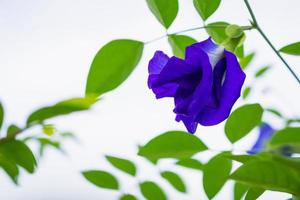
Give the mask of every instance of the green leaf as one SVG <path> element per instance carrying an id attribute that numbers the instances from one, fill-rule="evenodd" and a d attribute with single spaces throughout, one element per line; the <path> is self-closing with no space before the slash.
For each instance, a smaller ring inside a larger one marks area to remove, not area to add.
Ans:
<path id="1" fill-rule="evenodd" d="M 10 160 L 8 159 L 7 159 L 1 155 L 1 152 L 0 154 L 0 168 L 2 168 L 7 174 L 16 185 L 17 183 L 19 174 L 19 170 L 16 164 Z"/>
<path id="2" fill-rule="evenodd" d="M 235 24 L 230 24 L 232 25 L 227 26 L 225 30 L 226 35 L 231 38 L 240 38 L 238 37 L 242 36 L 243 32 L 243 29 L 239 26 Z"/>
<path id="3" fill-rule="evenodd" d="M 250 64 L 253 59 L 255 55 L 255 53 L 253 52 L 244 57 L 240 59 L 239 58 L 239 62 L 240 64 L 242 69 L 246 69 L 249 64 Z"/>
<path id="4" fill-rule="evenodd" d="M 251 91 L 251 87 L 246 87 L 243 91 L 242 97 L 244 98 L 242 99 L 246 99 L 249 95 Z"/>
<path id="5" fill-rule="evenodd" d="M 245 163 L 250 161 L 256 158 L 258 156 L 256 155 L 237 155 L 229 154 L 224 156 L 227 158 L 241 163 Z"/>
<path id="6" fill-rule="evenodd" d="M 149 200 L 167 200 L 167 198 L 163 190 L 155 183 L 151 181 L 146 181 L 142 183 L 140 183 L 140 188 L 141 192 L 146 199 Z"/>
<path id="7" fill-rule="evenodd" d="M 58 150 L 62 151 L 61 148 L 60 142 L 56 141 L 53 141 L 47 138 L 36 138 L 38 142 L 39 140 L 40 145 L 39 150 L 39 155 L 42 156 L 44 155 L 45 148 L 48 147 L 52 147 Z"/>
<path id="8" fill-rule="evenodd" d="M 133 195 L 129 194 L 125 194 L 123 195 L 118 199 L 121 200 L 137 200 L 137 198 Z"/>
<path id="9" fill-rule="evenodd" d="M 160 173 L 162 177 L 166 180 L 177 190 L 181 192 L 186 192 L 186 187 L 183 181 L 180 177 L 180 176 L 173 172 L 169 171 L 164 171 Z"/>
<path id="10" fill-rule="evenodd" d="M 234 200 L 241 200 L 243 196 L 247 191 L 249 187 L 245 185 L 238 182 L 235 182 L 234 187 Z"/>
<path id="11" fill-rule="evenodd" d="M 194 0 L 194 6 L 203 20 L 204 21 L 208 19 L 218 8 L 221 2 L 221 0 Z"/>
<path id="12" fill-rule="evenodd" d="M 167 29 L 168 29 L 176 17 L 178 12 L 178 0 L 146 0 L 148 6 L 151 11 L 160 23 Z"/>
<path id="13" fill-rule="evenodd" d="M 133 40 L 125 39 L 120 39 L 118 40 L 114 40 L 108 43 L 101 48 L 96 55 L 91 65 L 87 79 L 86 88 L 86 95 L 96 97 L 102 94 L 112 90 L 119 86 L 123 82 L 124 82 L 131 73 L 135 68 L 139 61 L 142 55 L 144 45 L 142 42 Z"/>
<path id="14" fill-rule="evenodd" d="M 4 109 L 1 102 L 0 103 L 0 131 L 2 126 L 4 119 Z"/>
<path id="15" fill-rule="evenodd" d="M 265 190 L 264 189 L 256 188 L 250 188 L 247 193 L 245 197 L 245 200 L 256 200 L 263 194 Z"/>
<path id="16" fill-rule="evenodd" d="M 289 166 L 285 163 L 282 163 L 275 160 L 257 159 L 258 160 L 253 160 L 246 163 L 237 169 L 230 177 L 232 179 L 241 182 L 250 186 L 255 187 L 266 190 L 272 190 L 290 193 L 292 194 L 299 195 L 300 193 L 300 174 L 299 167 L 293 167 Z"/>
<path id="17" fill-rule="evenodd" d="M 300 127 L 287 127 L 289 128 L 285 128 L 275 133 L 271 139 L 269 143 L 272 148 L 285 145 L 294 146 L 292 145 L 299 146 L 300 144 Z"/>
<path id="18" fill-rule="evenodd" d="M 232 113 L 227 120 L 225 126 L 225 132 L 228 139 L 233 143 L 244 137 L 246 135 L 254 128 L 259 124 L 260 124 L 263 112 L 263 108 L 258 104 L 247 104 L 238 108 L 234 111 Z"/>
<path id="19" fill-rule="evenodd" d="M 110 156 L 106 156 L 106 158 L 112 165 L 120 170 L 133 176 L 137 175 L 136 174 L 136 167 L 132 161 L 126 159 Z"/>
<path id="20" fill-rule="evenodd" d="M 218 193 L 226 182 L 231 170 L 232 166 L 232 161 L 224 157 L 224 153 L 217 155 L 210 160 L 204 167 L 203 174 L 203 184 L 205 192 L 208 198 L 211 199 Z"/>
<path id="21" fill-rule="evenodd" d="M 85 110 L 89 109 L 96 101 L 97 103 L 97 99 L 91 97 L 87 97 L 85 98 L 74 98 L 66 100 L 59 102 L 58 103 L 51 106 L 41 108 L 35 111 L 28 117 L 27 122 L 27 126 L 29 126 L 36 123 L 42 123 L 46 120 L 55 117 L 62 115 L 70 114 L 71 113 Z"/>
<path id="22" fill-rule="evenodd" d="M 139 155 L 145 157 L 151 161 L 155 162 L 159 159 L 164 158 L 172 158 L 181 159 L 188 158 L 199 152 L 203 151 L 207 149 L 206 145 L 197 137 L 186 132 L 180 131 L 169 131 L 158 136 L 150 140 L 146 145 L 142 146 L 139 150 Z"/>
<path id="23" fill-rule="evenodd" d="M 255 74 L 255 76 L 256 78 L 260 77 L 266 73 L 270 68 L 269 66 L 267 66 L 260 68 Z"/>
<path id="24" fill-rule="evenodd" d="M 295 42 L 297 43 L 293 43 L 283 47 L 279 50 L 281 52 L 292 55 L 300 55 L 300 42 Z"/>
<path id="25" fill-rule="evenodd" d="M 186 158 L 188 159 L 183 159 L 176 162 L 176 164 L 187 168 L 198 170 L 202 170 L 203 168 L 203 164 L 199 161 L 195 159 L 191 158 Z"/>
<path id="26" fill-rule="evenodd" d="M 17 126 L 18 125 L 12 124 L 7 128 L 7 136 L 10 137 L 14 137 L 18 132 L 22 130 L 22 129 Z"/>
<path id="27" fill-rule="evenodd" d="M 185 57 L 185 48 L 190 45 L 197 42 L 196 40 L 188 36 L 182 35 L 169 35 L 168 38 L 169 44 L 171 45 L 172 49 L 174 55 L 178 57 L 183 58 Z"/>
<path id="28" fill-rule="evenodd" d="M 119 188 L 119 184 L 117 179 L 110 173 L 105 171 L 97 170 L 89 170 L 91 171 L 86 171 L 82 172 L 83 176 L 90 182 L 95 185 L 102 188 L 118 190 Z"/>
<path id="29" fill-rule="evenodd" d="M 267 108 L 264 110 L 275 115 L 281 118 L 284 116 L 277 110 L 273 108 Z"/>
<path id="30" fill-rule="evenodd" d="M 30 173 L 33 173 L 35 169 L 37 164 L 34 156 L 32 152 L 27 146 L 26 144 L 20 141 L 16 140 L 12 140 L 10 141 L 6 141 L 0 144 L 0 155 L 6 159 L 11 161 L 22 167 Z"/>
<path id="31" fill-rule="evenodd" d="M 229 37 L 224 41 L 220 44 L 224 46 L 226 50 L 228 50 L 232 52 L 235 52 L 238 47 L 242 46 L 246 38 L 246 36 L 243 32 L 241 35 L 241 36 L 234 38 Z"/>
<path id="32" fill-rule="evenodd" d="M 243 58 L 244 56 L 244 45 L 240 45 L 240 46 L 236 48 L 235 53 L 238 58 Z"/>
<path id="33" fill-rule="evenodd" d="M 212 23 L 206 25 L 208 26 L 205 26 L 210 28 L 206 28 L 207 33 L 211 36 L 214 41 L 219 44 L 223 43 L 228 37 L 226 34 L 225 30 L 229 23 L 225 22 L 216 22 Z"/>
<path id="34" fill-rule="evenodd" d="M 56 129 L 54 125 L 52 124 L 44 124 L 42 128 L 43 133 L 47 135 L 48 136 L 52 136 L 56 133 Z"/>

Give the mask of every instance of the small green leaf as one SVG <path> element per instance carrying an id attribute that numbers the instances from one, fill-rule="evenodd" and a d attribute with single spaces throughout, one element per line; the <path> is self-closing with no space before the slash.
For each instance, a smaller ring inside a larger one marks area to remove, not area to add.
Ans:
<path id="1" fill-rule="evenodd" d="M 251 91 L 251 87 L 246 87 L 243 91 L 242 97 L 244 98 L 242 99 L 246 99 L 249 95 Z"/>
<path id="2" fill-rule="evenodd" d="M 62 101 L 57 103 L 57 104 L 50 106 L 41 108 L 35 111 L 28 117 L 27 122 L 27 126 L 29 126 L 36 123 L 42 123 L 46 120 L 55 117 L 62 115 L 70 114 L 71 113 L 86 110 L 88 109 L 98 100 L 92 97 L 87 97 L 85 98 L 74 98 Z"/>
<path id="3" fill-rule="evenodd" d="M 226 34 L 225 30 L 229 23 L 225 22 L 215 22 L 213 23 L 207 24 L 206 29 L 207 33 L 211 36 L 214 41 L 219 44 L 223 43 L 228 37 Z"/>
<path id="4" fill-rule="evenodd" d="M 234 52 L 238 58 L 243 58 L 244 56 L 244 45 L 240 45 L 240 46 L 236 48 L 235 52 Z"/>
<path id="5" fill-rule="evenodd" d="M 22 130 L 22 129 L 17 126 L 18 125 L 12 124 L 7 128 L 7 136 L 10 137 L 14 137 L 18 132 Z"/>
<path id="6" fill-rule="evenodd" d="M 226 50 L 233 52 L 235 52 L 238 47 L 242 46 L 246 38 L 246 36 L 243 32 L 241 35 L 241 36 L 235 38 L 231 38 L 229 37 L 224 41 L 220 44 L 224 46 Z"/>
<path id="7" fill-rule="evenodd" d="M 224 153 L 217 155 L 210 160 L 204 167 L 203 174 L 203 184 L 205 192 L 208 198 L 211 199 L 218 193 L 226 182 L 231 170 L 232 166 L 232 161 L 224 157 Z"/>
<path id="8" fill-rule="evenodd" d="M 269 66 L 267 66 L 260 68 L 255 74 L 255 76 L 256 78 L 260 77 L 266 73 L 270 68 Z"/>
<path id="9" fill-rule="evenodd" d="M 86 171 L 82 172 L 83 176 L 90 182 L 95 185 L 102 188 L 118 190 L 119 188 L 119 184 L 117 179 L 110 173 L 105 171 L 97 170 L 89 170 L 91 171 Z"/>
<path id="10" fill-rule="evenodd" d="M 273 108 L 267 108 L 264 110 L 275 115 L 278 117 L 282 118 L 283 116 L 279 111 Z"/>
<path id="11" fill-rule="evenodd" d="M 163 171 L 162 173 L 161 171 L 161 176 L 166 180 L 177 190 L 184 193 L 186 192 L 186 187 L 183 181 L 180 177 L 180 176 L 173 172 L 169 171 Z"/>
<path id="12" fill-rule="evenodd" d="M 168 29 L 176 17 L 178 12 L 178 0 L 146 0 L 148 6 L 151 11 L 160 23 L 167 29 Z"/>
<path id="13" fill-rule="evenodd" d="M 1 102 L 0 103 L 0 131 L 2 126 L 4 119 L 4 109 Z"/>
<path id="14" fill-rule="evenodd" d="M 188 159 L 183 159 L 176 162 L 176 164 L 187 168 L 198 170 L 202 170 L 203 168 L 203 164 L 199 161 L 195 159 L 191 158 L 186 158 Z"/>
<path id="15" fill-rule="evenodd" d="M 185 48 L 190 45 L 197 42 L 196 40 L 188 36 L 182 35 L 169 35 L 168 38 L 169 44 L 171 45 L 172 49 L 174 55 L 180 58 L 184 58 L 185 56 Z"/>
<path id="16" fill-rule="evenodd" d="M 132 161 L 122 158 L 115 157 L 111 156 L 106 156 L 106 159 L 115 167 L 126 173 L 131 174 L 129 175 L 135 176 L 136 174 L 136 167 Z"/>
<path id="17" fill-rule="evenodd" d="M 10 160 L 8 159 L 7 159 L 1 155 L 1 151 L 0 153 L 0 168 L 2 168 L 7 174 L 16 185 L 17 183 L 19 174 L 19 170 L 16 164 Z"/>
<path id="18" fill-rule="evenodd" d="M 125 194 L 123 195 L 118 199 L 121 200 L 139 200 L 133 195 L 129 194 Z"/>
<path id="19" fill-rule="evenodd" d="M 34 156 L 32 152 L 25 143 L 22 142 L 17 140 L 10 140 L 12 141 L 8 141 L 1 143 L 0 148 L 0 154 L 8 160 L 10 160 L 18 165 L 22 167 L 30 173 L 33 173 L 35 169 L 37 164 Z"/>
<path id="20" fill-rule="evenodd" d="M 263 108 L 258 104 L 247 104 L 238 108 L 234 111 L 232 113 L 227 120 L 225 124 L 225 132 L 228 139 L 233 143 L 244 137 L 246 135 L 261 122 L 261 120 L 263 112 Z"/>
<path id="21" fill-rule="evenodd" d="M 243 32 L 243 29 L 239 26 L 235 24 L 230 24 L 232 25 L 227 26 L 225 30 L 226 35 L 231 38 L 240 38 L 238 37 L 242 36 Z"/>
<path id="22" fill-rule="evenodd" d="M 256 200 L 263 194 L 265 190 L 264 189 L 256 188 L 250 188 L 247 193 L 245 197 L 245 200 Z"/>
<path id="23" fill-rule="evenodd" d="M 250 64 L 253 59 L 255 55 L 254 51 L 253 53 L 251 53 L 244 57 L 240 59 L 239 60 L 240 66 L 241 64 L 242 69 L 246 69 L 249 64 Z"/>
<path id="24" fill-rule="evenodd" d="M 144 44 L 139 41 L 124 39 L 120 39 L 118 40 L 114 40 L 108 43 L 101 48 L 95 56 L 90 68 L 87 80 L 86 87 L 86 95 L 96 97 L 102 94 L 112 90 L 119 86 L 123 82 L 124 82 L 131 73 L 134 70 L 140 59 L 143 51 Z"/>
<path id="25" fill-rule="evenodd" d="M 245 163 L 250 161 L 256 158 L 256 155 L 237 155 L 229 154 L 224 156 L 227 158 L 241 163 Z"/>
<path id="26" fill-rule="evenodd" d="M 51 140 L 47 138 L 37 138 L 37 140 L 40 144 L 39 151 L 39 156 L 43 156 L 44 154 L 45 148 L 48 147 L 52 147 L 58 150 L 62 151 L 61 147 L 60 142 Z"/>
<path id="27" fill-rule="evenodd" d="M 221 2 L 221 0 L 194 0 L 194 6 L 203 20 L 204 21 L 208 19 L 218 8 Z"/>
<path id="28" fill-rule="evenodd" d="M 281 52 L 292 55 L 300 55 L 300 42 L 295 42 L 297 43 L 293 43 L 283 47 L 279 50 Z"/>
<path id="29" fill-rule="evenodd" d="M 155 183 L 151 181 L 146 181 L 142 183 L 140 183 L 140 188 L 141 192 L 146 199 L 149 200 L 167 200 L 167 198 L 163 190 Z"/>
<path id="30" fill-rule="evenodd" d="M 49 135 L 47 136 L 51 136 L 55 134 L 56 130 L 55 126 L 52 124 L 44 124 L 42 129 L 44 134 Z"/>
<path id="31" fill-rule="evenodd" d="M 247 191 L 249 187 L 241 183 L 237 182 L 235 182 L 234 187 L 234 200 L 241 200 L 243 196 Z"/>
<path id="32" fill-rule="evenodd" d="M 280 130 L 274 134 L 269 143 L 271 147 L 275 148 L 279 146 L 289 145 L 290 146 L 300 146 L 300 127 L 289 127 L 281 130 Z"/>
<path id="33" fill-rule="evenodd" d="M 154 162 L 161 158 L 172 158 L 181 159 L 188 158 L 199 152 L 203 151 L 207 149 L 206 145 L 197 137 L 186 132 L 180 131 L 169 131 L 158 136 L 150 140 L 146 145 L 142 146 L 139 150 L 139 155 L 145 157 Z"/>

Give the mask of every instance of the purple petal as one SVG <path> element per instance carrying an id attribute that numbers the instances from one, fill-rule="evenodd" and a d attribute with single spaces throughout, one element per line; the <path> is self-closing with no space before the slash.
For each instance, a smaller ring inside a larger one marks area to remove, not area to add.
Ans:
<path id="1" fill-rule="evenodd" d="M 217 108 L 206 107 L 199 115 L 198 118 L 199 123 L 205 126 L 215 125 L 221 122 L 226 119 L 229 115 L 233 105 L 240 96 L 241 89 L 245 79 L 245 73 L 241 69 L 236 57 L 233 53 L 225 50 L 226 68 L 226 72 L 225 79 L 221 91 L 219 107 Z"/>
<path id="2" fill-rule="evenodd" d="M 149 62 L 148 69 L 149 74 L 159 74 L 164 67 L 167 63 L 169 59 L 169 57 L 161 51 L 156 51 L 153 57 Z"/>
<path id="3" fill-rule="evenodd" d="M 176 93 L 178 88 L 178 84 L 174 83 L 168 83 L 170 84 L 165 84 L 161 86 L 152 88 L 152 89 L 155 94 L 157 99 L 165 97 L 174 97 Z"/>

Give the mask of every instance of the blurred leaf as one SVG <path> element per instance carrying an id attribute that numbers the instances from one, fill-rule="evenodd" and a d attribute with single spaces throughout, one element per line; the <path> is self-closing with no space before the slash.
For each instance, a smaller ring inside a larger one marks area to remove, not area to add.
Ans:
<path id="1" fill-rule="evenodd" d="M 215 156 L 211 159 L 209 161 L 204 167 L 203 172 L 203 184 L 205 192 L 208 198 L 211 199 L 218 193 L 226 182 L 229 175 L 232 167 L 232 163 L 231 160 L 226 159 L 223 155 L 227 153 L 222 153 Z"/>
<path id="2" fill-rule="evenodd" d="M 183 159 L 176 162 L 176 164 L 187 168 L 198 170 L 202 170 L 203 168 L 203 164 L 199 161 L 195 159 L 191 158 L 186 158 L 188 159 Z"/>
<path id="3" fill-rule="evenodd" d="M 242 106 L 233 111 L 227 120 L 225 124 L 225 132 L 228 139 L 233 143 L 244 137 L 246 135 L 261 122 L 261 120 L 263 112 L 263 108 L 258 104 L 246 104 Z"/>
<path id="4" fill-rule="evenodd" d="M 277 110 L 273 108 L 267 108 L 264 110 L 275 115 L 281 118 L 284 116 Z"/>
<path id="5" fill-rule="evenodd" d="M 246 193 L 249 188 L 249 187 L 241 183 L 237 182 L 235 182 L 234 187 L 234 200 L 241 200 L 244 194 Z"/>
<path id="6" fill-rule="evenodd" d="M 27 126 L 29 126 L 35 123 L 43 123 L 43 121 L 57 116 L 69 114 L 74 112 L 86 110 L 90 108 L 97 101 L 95 98 L 89 97 L 85 97 L 87 98 L 74 98 L 62 101 L 57 103 L 57 104 L 50 106 L 41 108 L 35 111 L 28 117 L 27 122 Z"/>
<path id="7" fill-rule="evenodd" d="M 140 148 L 138 155 L 145 157 L 154 162 L 161 158 L 172 158 L 181 159 L 188 158 L 199 152 L 203 151 L 207 149 L 206 145 L 197 137 L 188 133 L 181 131 L 169 131 L 158 136 L 152 139 L 145 145 Z"/>
<path id="8" fill-rule="evenodd" d="M 16 164 L 10 160 L 7 159 L 1 155 L 1 151 L 0 153 L 0 168 L 4 168 L 3 169 L 15 184 L 17 184 L 18 177 L 19 173 L 19 170 Z"/>
<path id="9" fill-rule="evenodd" d="M 194 6 L 203 20 L 204 21 L 210 17 L 218 8 L 221 2 L 221 0 L 194 0 Z"/>
<path id="10" fill-rule="evenodd" d="M 7 137 L 14 137 L 17 133 L 21 131 L 22 129 L 17 126 L 18 125 L 12 124 L 7 128 Z"/>
<path id="11" fill-rule="evenodd" d="M 169 171 L 163 171 L 162 173 L 161 171 L 161 176 L 165 179 L 177 190 L 181 192 L 186 192 L 186 187 L 183 181 L 180 177 L 180 176 L 173 172 Z"/>
<path id="12" fill-rule="evenodd" d="M 237 47 L 235 53 L 238 58 L 240 58 L 244 57 L 244 45 L 239 45 L 241 46 Z"/>
<path id="13" fill-rule="evenodd" d="M 132 161 L 126 159 L 114 157 L 112 156 L 106 156 L 106 158 L 112 165 L 120 170 L 133 176 L 137 175 L 136 174 L 136 167 Z"/>
<path id="14" fill-rule="evenodd" d="M 54 125 L 52 124 L 46 124 L 44 125 L 43 126 L 43 133 L 49 136 L 51 136 L 55 134 L 56 130 Z"/>
<path id="15" fill-rule="evenodd" d="M 256 158 L 256 155 L 240 155 L 226 154 L 225 157 L 232 160 L 242 163 L 245 163 L 250 161 Z"/>
<path id="16" fill-rule="evenodd" d="M 28 148 L 26 144 L 20 141 L 16 140 L 9 140 L 11 141 L 6 141 L 0 144 L 0 155 L 2 155 L 2 159 L 5 159 L 10 160 L 18 165 L 19 165 L 25 169 L 30 173 L 33 173 L 37 164 L 34 156 L 30 149 Z"/>
<path id="17" fill-rule="evenodd" d="M 136 200 L 138 199 L 134 196 L 130 194 L 126 194 L 122 195 L 119 199 L 120 200 Z"/>
<path id="18" fill-rule="evenodd" d="M 244 98 L 242 99 L 246 99 L 249 95 L 251 91 L 251 87 L 246 87 L 243 91 L 242 97 Z"/>
<path id="19" fill-rule="evenodd" d="M 292 194 L 299 195 L 300 193 L 300 164 L 297 168 L 289 164 L 280 162 L 275 160 L 260 159 L 256 159 L 248 162 L 243 165 L 236 170 L 230 177 L 232 179 L 241 182 L 250 186 L 255 187 L 266 190 L 272 190 L 290 193 Z"/>
<path id="20" fill-rule="evenodd" d="M 144 44 L 139 41 L 124 39 L 120 39 L 118 40 L 114 40 L 108 43 L 101 48 L 95 56 L 90 68 L 87 80 L 86 87 L 86 95 L 95 97 L 112 90 L 119 86 L 123 82 L 124 82 L 131 73 L 135 68 L 139 61 L 142 55 Z"/>
<path id="21" fill-rule="evenodd" d="M 286 124 L 286 126 L 288 126 L 293 123 L 298 123 L 299 125 L 300 121 L 300 118 L 295 118 L 291 119 L 287 119 Z"/>
<path id="22" fill-rule="evenodd" d="M 167 29 L 168 29 L 176 17 L 178 12 L 178 0 L 162 0 L 164 1 L 158 0 L 146 0 L 148 6 L 151 11 L 160 23 Z"/>
<path id="23" fill-rule="evenodd" d="M 1 102 L 0 103 L 0 131 L 2 126 L 4 119 L 4 109 Z"/>
<path id="24" fill-rule="evenodd" d="M 240 63 L 242 69 L 246 69 L 247 67 L 253 59 L 255 55 L 255 53 L 253 52 L 244 57 L 239 59 L 239 63 Z"/>
<path id="25" fill-rule="evenodd" d="M 264 192 L 265 191 L 264 189 L 256 188 L 250 188 L 247 193 L 245 197 L 245 200 L 255 200 L 259 198 Z"/>
<path id="26" fill-rule="evenodd" d="M 38 142 L 39 140 L 40 146 L 39 151 L 39 155 L 42 156 L 44 155 L 45 148 L 50 146 L 51 147 L 52 147 L 58 150 L 61 150 L 61 146 L 59 142 L 57 141 L 53 141 L 49 139 L 45 138 L 37 138 Z"/>
<path id="27" fill-rule="evenodd" d="M 256 78 L 260 77 L 266 73 L 270 68 L 269 66 L 267 66 L 260 68 L 255 74 L 255 76 Z"/>
<path id="28" fill-rule="evenodd" d="M 174 55 L 180 58 L 184 58 L 185 56 L 185 48 L 190 45 L 197 42 L 196 40 L 188 36 L 182 35 L 169 35 L 168 38 L 169 44 L 171 45 L 172 49 Z"/>
<path id="29" fill-rule="evenodd" d="M 140 183 L 140 188 L 141 192 L 146 199 L 149 200 L 167 200 L 167 198 L 165 194 L 161 188 L 155 183 L 151 181 L 146 181 L 142 183 Z"/>
<path id="30" fill-rule="evenodd" d="M 226 50 L 233 52 L 235 52 L 238 47 L 242 46 L 246 38 L 246 36 L 243 32 L 239 37 L 233 38 L 228 37 L 228 38 L 220 44 L 224 46 Z"/>
<path id="31" fill-rule="evenodd" d="M 297 43 L 293 43 L 283 47 L 279 50 L 281 52 L 292 55 L 300 55 L 300 42 L 295 42 Z"/>
<path id="32" fill-rule="evenodd" d="M 209 34 L 216 43 L 220 44 L 225 41 L 228 37 L 225 32 L 226 27 L 230 24 L 226 22 L 216 22 L 212 23 L 206 25 L 208 26 L 205 26 L 210 28 L 206 28 L 207 33 Z"/>
<path id="33" fill-rule="evenodd" d="M 235 24 L 230 24 L 232 25 L 227 26 L 225 30 L 226 35 L 231 38 L 237 38 L 241 37 L 243 33 L 243 29 L 239 26 Z"/>
<path id="34" fill-rule="evenodd" d="M 285 145 L 292 146 L 300 146 L 300 127 L 290 127 L 280 130 L 274 134 L 269 143 L 270 147 L 275 148 L 279 146 L 287 146 Z"/>
<path id="35" fill-rule="evenodd" d="M 90 182 L 95 185 L 102 188 L 118 190 L 119 188 L 119 184 L 117 179 L 110 173 L 105 171 L 97 170 L 89 170 L 91 171 L 86 171 L 82 172 L 83 176 Z"/>

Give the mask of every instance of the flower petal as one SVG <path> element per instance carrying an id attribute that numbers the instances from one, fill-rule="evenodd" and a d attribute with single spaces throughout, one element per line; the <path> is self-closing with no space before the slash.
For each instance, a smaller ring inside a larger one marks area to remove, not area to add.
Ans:
<path id="1" fill-rule="evenodd" d="M 170 84 L 165 84 L 158 87 L 156 87 L 152 88 L 152 90 L 155 94 L 157 99 L 165 97 L 174 97 L 176 94 L 178 88 L 178 84 L 174 83 L 168 83 Z"/>
<path id="2" fill-rule="evenodd" d="M 159 74 L 163 68 L 164 68 L 167 63 L 169 59 L 169 57 L 161 51 L 156 51 L 153 57 L 149 62 L 148 69 L 149 74 Z"/>

